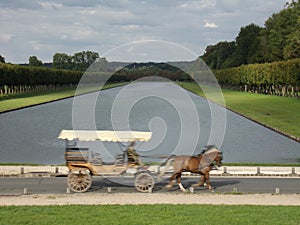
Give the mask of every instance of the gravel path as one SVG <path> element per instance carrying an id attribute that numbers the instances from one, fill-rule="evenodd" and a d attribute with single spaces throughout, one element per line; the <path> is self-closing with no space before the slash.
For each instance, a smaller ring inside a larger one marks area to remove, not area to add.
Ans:
<path id="1" fill-rule="evenodd" d="M 122 205 L 127 204 L 209 204 L 222 205 L 220 204 L 229 205 L 241 205 L 245 204 L 250 205 L 295 205 L 300 206 L 300 194 L 282 195 L 261 194 L 241 195 L 217 194 L 186 194 L 182 193 L 176 194 L 158 194 L 154 193 L 150 194 L 134 193 L 99 194 L 91 193 L 87 193 L 83 194 L 74 194 L 52 195 L 33 195 L 11 196 L 0 196 L 0 206 L 19 205 L 71 205 L 75 204 L 90 205 L 113 204 L 118 204 Z"/>

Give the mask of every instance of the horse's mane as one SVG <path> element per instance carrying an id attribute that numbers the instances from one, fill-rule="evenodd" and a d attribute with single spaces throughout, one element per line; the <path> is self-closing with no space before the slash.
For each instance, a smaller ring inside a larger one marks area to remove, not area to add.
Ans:
<path id="1" fill-rule="evenodd" d="M 217 150 L 218 152 L 218 149 L 216 145 L 208 145 L 207 144 L 206 149 L 202 150 L 201 154 L 204 154 L 210 151 L 211 150 Z"/>

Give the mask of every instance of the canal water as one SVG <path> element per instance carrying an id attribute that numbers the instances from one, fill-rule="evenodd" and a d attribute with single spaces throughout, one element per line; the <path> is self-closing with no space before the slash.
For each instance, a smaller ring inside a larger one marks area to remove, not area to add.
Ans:
<path id="1" fill-rule="evenodd" d="M 215 144 L 221 149 L 224 155 L 224 162 L 258 162 L 295 163 L 300 157 L 300 143 L 290 139 L 223 108 L 189 92 L 172 83 L 164 82 L 136 82 L 129 85 L 67 99 L 37 106 L 0 114 L 0 162 L 20 162 L 54 164 L 64 163 L 64 155 L 65 141 L 57 138 L 62 129 L 99 130 L 121 130 L 152 131 L 152 137 L 149 142 L 141 143 L 137 142 L 135 146 L 144 161 L 164 161 L 158 157 L 174 154 L 190 155 L 200 153 L 207 144 Z M 115 155 L 120 154 L 122 149 L 124 150 L 127 143 L 110 143 L 98 141 L 94 142 L 78 142 L 78 147 L 89 147 L 92 151 L 100 153 L 104 161 L 113 161 Z"/>

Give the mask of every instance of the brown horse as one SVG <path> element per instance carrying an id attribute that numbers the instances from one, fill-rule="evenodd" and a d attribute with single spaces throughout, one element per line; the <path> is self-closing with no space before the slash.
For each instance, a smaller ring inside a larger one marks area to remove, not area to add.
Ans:
<path id="1" fill-rule="evenodd" d="M 210 191 L 212 189 L 209 178 L 209 173 L 215 165 L 221 166 L 223 157 L 222 152 L 218 150 L 215 146 L 208 146 L 206 150 L 201 154 L 194 156 L 172 156 L 167 159 L 165 169 L 161 172 L 160 177 L 167 171 L 173 161 L 174 171 L 167 186 L 165 187 L 170 188 L 173 186 L 173 181 L 176 177 L 176 179 L 181 191 L 185 192 L 186 190 L 181 183 L 181 172 L 187 172 L 196 173 L 200 174 L 200 181 L 192 186 L 195 187 L 201 186 L 206 183 Z"/>

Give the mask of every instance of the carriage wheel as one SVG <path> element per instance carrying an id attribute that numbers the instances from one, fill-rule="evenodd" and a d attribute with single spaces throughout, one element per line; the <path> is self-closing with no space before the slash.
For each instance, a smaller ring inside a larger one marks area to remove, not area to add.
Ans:
<path id="1" fill-rule="evenodd" d="M 87 191 L 91 186 L 92 182 L 92 178 L 89 172 L 83 173 L 80 170 L 77 174 L 73 172 L 68 175 L 68 181 L 67 179 L 68 187 L 69 187 L 71 191 L 78 193 L 82 193 Z"/>
<path id="2" fill-rule="evenodd" d="M 144 172 L 143 173 L 139 173 L 136 177 L 134 182 L 135 184 L 136 189 L 140 192 L 146 193 L 153 189 L 155 184 L 154 180 L 151 174 Z"/>

